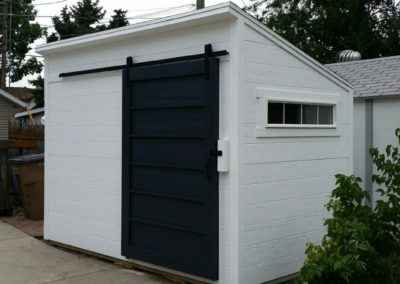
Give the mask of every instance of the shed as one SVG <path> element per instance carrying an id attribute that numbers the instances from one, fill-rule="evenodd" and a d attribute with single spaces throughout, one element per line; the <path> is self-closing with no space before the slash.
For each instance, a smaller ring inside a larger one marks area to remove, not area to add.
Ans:
<path id="1" fill-rule="evenodd" d="M 369 152 L 370 147 L 377 147 L 383 151 L 388 144 L 396 145 L 395 129 L 400 128 L 400 56 L 386 57 L 330 64 L 326 66 L 347 81 L 353 86 L 354 92 L 354 174 L 362 178 L 365 187 L 371 194 L 373 201 L 377 200 L 376 189 L 372 182 L 371 177 L 373 170 L 373 164 Z"/>
<path id="2" fill-rule="evenodd" d="M 51 240 L 120 259 L 127 259 L 146 266 L 213 283 L 248 284 L 282 280 L 298 271 L 303 262 L 306 241 L 319 241 L 323 232 L 324 204 L 334 185 L 334 175 L 339 172 L 348 173 L 352 172 L 352 91 L 348 84 L 230 2 L 191 12 L 108 31 L 69 39 L 42 46 L 38 50 L 46 59 L 45 208 L 45 239 Z"/>

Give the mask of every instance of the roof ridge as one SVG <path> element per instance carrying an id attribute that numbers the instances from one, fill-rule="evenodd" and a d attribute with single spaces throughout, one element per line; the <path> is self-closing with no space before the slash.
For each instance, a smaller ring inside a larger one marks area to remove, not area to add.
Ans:
<path id="1" fill-rule="evenodd" d="M 355 64 L 374 61 L 381 61 L 398 58 L 400 59 L 400 55 L 392 55 L 394 56 L 389 56 L 372 58 L 366 59 L 356 60 L 352 61 L 340 62 L 325 64 L 327 66 L 342 65 Z"/>

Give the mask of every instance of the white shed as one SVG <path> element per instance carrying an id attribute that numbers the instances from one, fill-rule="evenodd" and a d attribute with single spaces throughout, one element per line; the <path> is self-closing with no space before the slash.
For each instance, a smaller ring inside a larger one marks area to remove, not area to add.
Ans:
<path id="1" fill-rule="evenodd" d="M 344 81 L 268 29 L 231 2 L 197 11 L 108 31 L 69 39 L 42 46 L 37 50 L 46 57 L 45 239 L 55 241 L 119 259 L 128 259 L 146 266 L 216 283 L 231 284 L 249 284 L 280 280 L 297 272 L 303 262 L 306 241 L 319 241 L 323 231 L 322 221 L 326 213 L 323 206 L 334 185 L 334 175 L 339 172 L 348 173 L 352 171 L 352 132 L 353 110 L 351 89 Z"/>

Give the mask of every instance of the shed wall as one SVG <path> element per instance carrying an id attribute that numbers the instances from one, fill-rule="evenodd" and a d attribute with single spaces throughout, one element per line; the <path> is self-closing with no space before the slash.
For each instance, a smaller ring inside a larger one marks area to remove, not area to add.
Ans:
<path id="1" fill-rule="evenodd" d="M 334 175 L 339 172 L 350 173 L 352 169 L 352 96 L 303 62 L 297 59 L 268 39 L 254 27 L 245 24 L 242 31 L 240 80 L 239 117 L 239 210 L 240 214 L 239 233 L 239 251 L 240 283 L 252 284 L 261 283 L 296 273 L 303 262 L 306 242 L 319 242 L 324 230 L 322 223 L 326 213 L 324 206 L 334 185 Z M 333 102 L 337 104 L 337 129 L 265 129 L 266 99 L 270 96 L 276 96 L 295 99 L 304 99 Z"/>
<path id="2" fill-rule="evenodd" d="M 377 99 L 373 101 L 373 143 L 374 147 L 378 147 L 379 150 L 384 151 L 387 145 L 398 145 L 398 142 L 395 136 L 395 130 L 400 127 L 400 98 L 387 98 L 385 99 Z M 378 194 L 374 192 L 374 202 L 379 198 Z M 373 188 L 375 192 L 379 186 L 375 185 L 374 184 Z"/>
<path id="3" fill-rule="evenodd" d="M 49 56 L 47 65 L 46 118 L 45 225 L 45 238 L 121 259 L 121 150 L 122 86 L 121 71 L 95 74 L 63 79 L 58 78 L 59 73 L 84 69 L 123 64 L 127 56 L 133 56 L 135 62 L 140 62 L 203 53 L 205 44 L 212 43 L 214 50 L 228 50 L 231 54 L 227 57 L 221 59 L 220 92 L 220 137 L 230 137 L 232 131 L 228 115 L 232 103 L 230 96 L 235 87 L 231 81 L 231 64 L 234 60 L 235 52 L 231 44 L 231 39 L 234 29 L 230 22 L 223 21 L 184 28 L 164 33 L 156 33 L 146 36 L 140 36 L 111 44 L 70 51 Z M 232 196 L 235 186 L 230 175 L 222 174 L 219 179 L 220 189 L 220 283 L 237 283 L 237 269 L 235 257 L 237 246 L 232 220 L 239 220 L 233 207 Z"/>
<path id="4" fill-rule="evenodd" d="M 373 123 L 374 145 L 382 150 L 384 150 L 387 144 L 392 144 L 396 145 L 398 142 L 395 137 L 395 129 L 400 128 L 400 98 L 390 98 L 385 99 L 378 99 L 374 100 L 373 105 Z"/>
<path id="5" fill-rule="evenodd" d="M 400 98 L 380 98 L 372 100 L 372 142 L 374 147 L 378 147 L 382 152 L 388 144 L 397 145 L 397 143 L 395 136 L 395 129 L 400 128 L 400 117 L 399 113 L 400 105 Z M 354 171 L 355 175 L 362 178 L 364 185 L 366 179 L 370 179 L 372 177 L 366 175 L 368 149 L 366 147 L 366 127 L 370 127 L 366 125 L 366 102 L 363 100 L 355 100 L 354 105 Z M 376 201 L 379 197 L 376 192 L 377 186 L 373 184 L 373 201 Z"/>
<path id="6" fill-rule="evenodd" d="M 354 104 L 354 164 L 354 174 L 357 176 L 362 178 L 363 186 L 366 178 L 366 157 L 367 153 L 366 144 L 366 106 L 365 101 L 355 101 Z"/>

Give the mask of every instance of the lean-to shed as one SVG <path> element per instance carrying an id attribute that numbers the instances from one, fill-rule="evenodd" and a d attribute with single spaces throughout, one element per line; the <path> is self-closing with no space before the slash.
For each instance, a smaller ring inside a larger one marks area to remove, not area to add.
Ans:
<path id="1" fill-rule="evenodd" d="M 248 15 L 231 2 L 184 14 L 48 44 L 37 49 L 46 59 L 45 238 L 119 259 L 127 259 L 162 270 L 221 284 L 250 284 L 282 279 L 298 271 L 303 261 L 306 241 L 319 241 L 323 231 L 322 221 L 326 213 L 323 206 L 334 184 L 334 175 L 339 172 L 349 173 L 352 169 L 352 117 L 353 109 L 351 89 L 345 82 Z"/>

